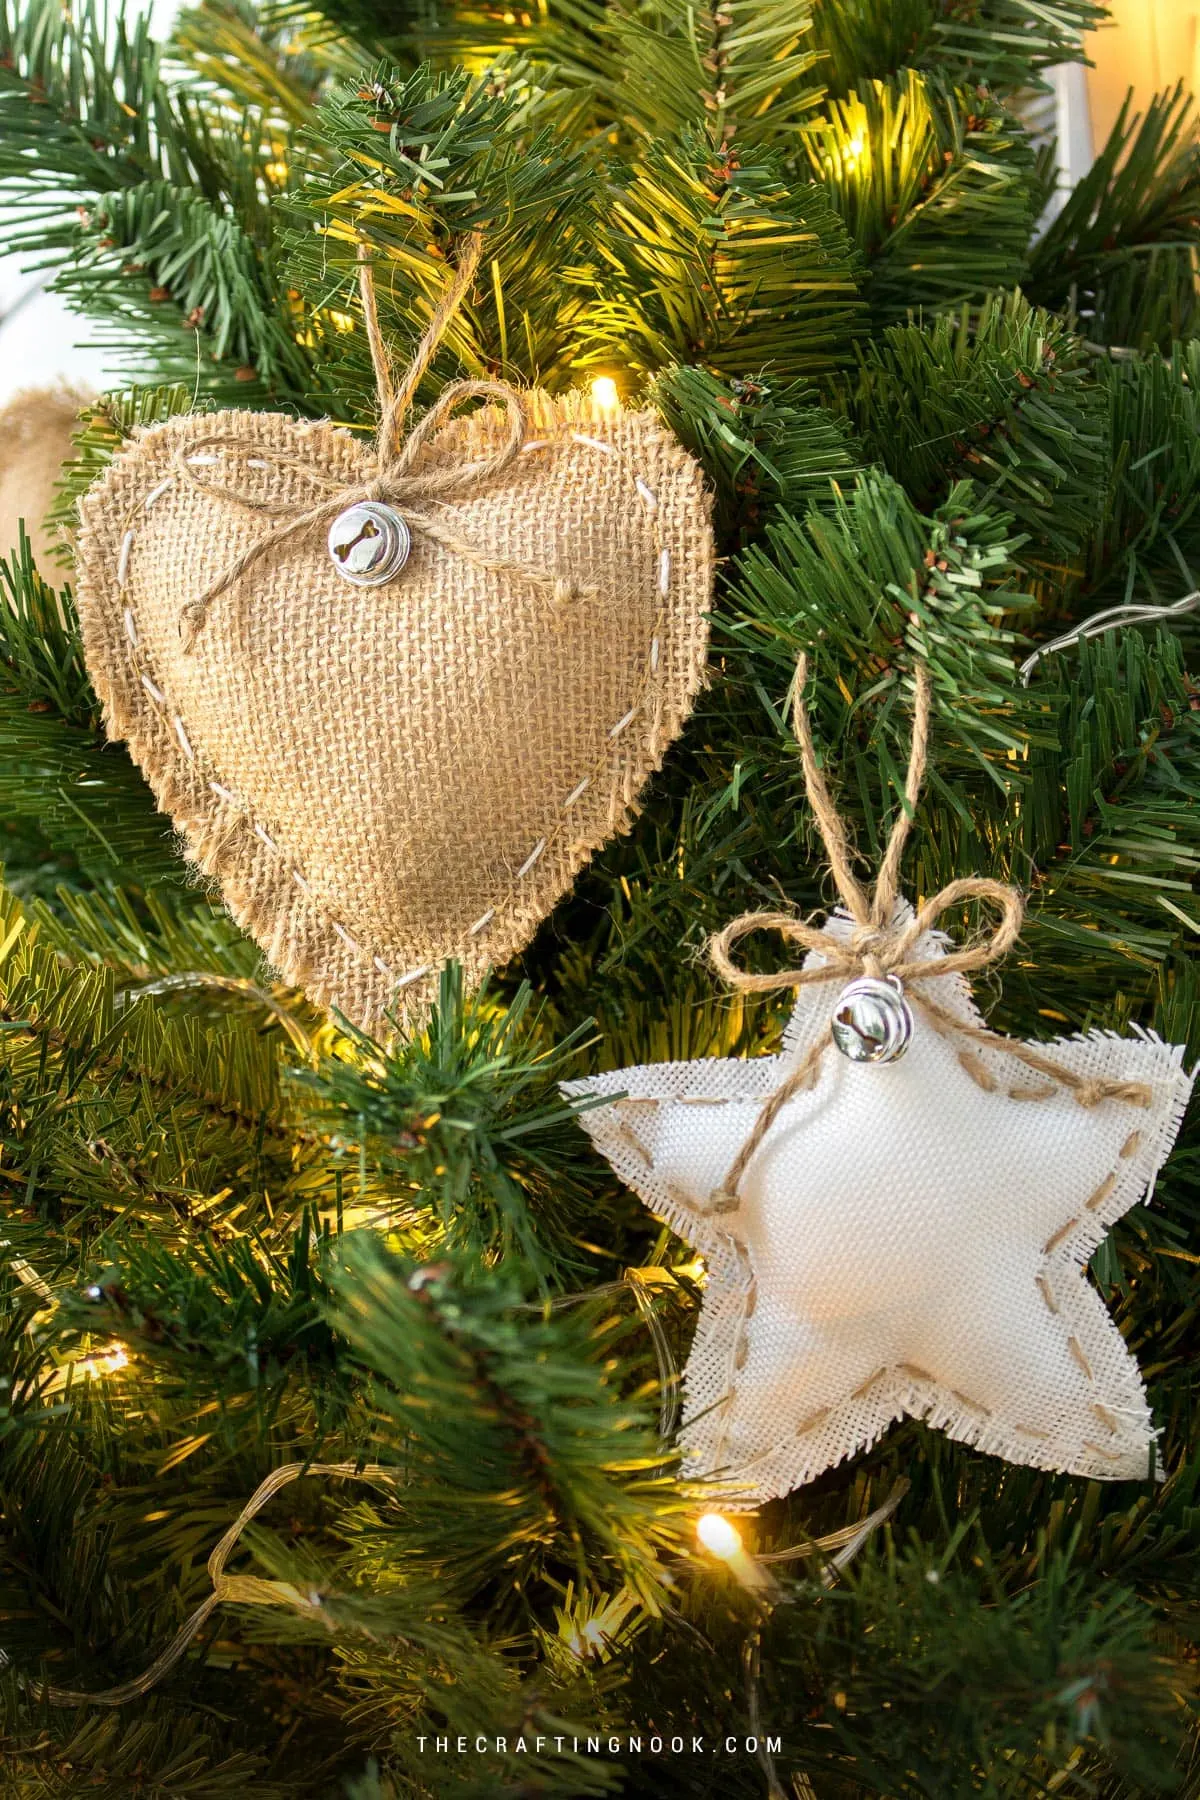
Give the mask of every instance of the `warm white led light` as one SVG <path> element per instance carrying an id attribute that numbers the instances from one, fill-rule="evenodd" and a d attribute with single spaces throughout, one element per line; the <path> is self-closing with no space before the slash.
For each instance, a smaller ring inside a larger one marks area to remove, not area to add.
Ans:
<path id="1" fill-rule="evenodd" d="M 729 1561 L 742 1551 L 742 1539 L 735 1527 L 719 1513 L 710 1512 L 703 1515 L 696 1524 L 697 1535 L 702 1545 L 718 1558 Z"/>

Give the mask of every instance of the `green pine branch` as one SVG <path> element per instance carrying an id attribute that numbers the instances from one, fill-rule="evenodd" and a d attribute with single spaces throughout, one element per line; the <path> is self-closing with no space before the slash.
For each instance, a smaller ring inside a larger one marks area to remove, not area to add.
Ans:
<path id="1" fill-rule="evenodd" d="M 349 1032 L 320 1072 L 296 1074 L 322 1124 L 347 1151 L 381 1169 L 383 1187 L 413 1229 L 452 1250 L 469 1249 L 480 1259 L 519 1254 L 545 1278 L 553 1271 L 579 1279 L 588 1265 L 575 1234 L 584 1228 L 589 1197 L 572 1168 L 578 1148 L 574 1116 L 558 1095 L 557 1081 L 569 1071 L 589 1033 L 586 1022 L 557 1044 L 548 1038 L 526 985 L 504 1006 L 484 992 L 467 999 L 457 964 L 442 975 L 439 998 L 427 1030 L 385 1051 L 357 1032 Z"/>
<path id="2" fill-rule="evenodd" d="M 341 390 L 343 408 L 370 417 L 375 386 L 362 334 L 344 335 L 346 316 L 355 309 L 358 246 L 376 251 L 376 290 L 382 324 L 401 354 L 445 292 L 447 263 L 464 233 L 484 231 L 487 253 L 473 294 L 447 329 L 438 366 L 479 376 L 551 381 L 571 364 L 583 301 L 561 271 L 591 259 L 589 240 L 596 223 L 597 181 L 593 157 L 528 116 L 520 98 L 459 71 L 444 76 L 424 67 L 405 79 L 386 68 L 331 92 L 308 139 L 319 138 L 322 150 L 289 208 L 296 224 L 288 236 L 289 274 L 310 300 Z"/>
<path id="3" fill-rule="evenodd" d="M 0 808 L 10 839 L 19 878 L 43 891 L 64 879 L 114 880 L 131 877 L 142 887 L 179 880 L 178 860 L 169 841 L 169 824 L 156 810 L 148 787 L 121 747 L 105 743 L 98 706 L 84 664 L 70 589 L 55 593 L 38 575 L 27 538 L 23 539 L 7 561 L 0 557 Z"/>
<path id="4" fill-rule="evenodd" d="M 0 171 L 14 208 L 16 248 L 57 268 L 56 282 L 71 303 L 103 320 L 131 370 L 166 381 L 181 380 L 227 403 L 278 396 L 303 406 L 314 383 L 311 362 L 302 349 L 303 321 L 297 323 L 272 257 L 272 193 L 286 177 L 289 143 L 261 114 L 208 105 L 197 91 L 176 93 L 167 85 L 146 20 L 130 23 L 120 11 L 110 19 L 90 0 L 78 17 L 37 1 L 32 8 L 0 14 L 0 97 L 5 127 L 0 147 Z"/>
<path id="5" fill-rule="evenodd" d="M 994 297 L 977 314 L 889 328 L 863 349 L 856 377 L 848 385 L 848 412 L 872 454 L 900 481 L 919 506 L 934 504 L 957 478 L 970 477 L 999 509 L 1011 513 L 1029 540 L 1022 560 L 1048 578 L 1062 581 L 1065 564 L 1077 562 L 1096 525 L 1098 496 L 1108 468 L 1108 411 L 1105 394 L 1093 379 L 1090 359 L 1060 321 L 1014 294 Z"/>
<path id="6" fill-rule="evenodd" d="M 693 131 L 706 135 L 716 151 L 783 148 L 821 97 L 823 82 L 819 56 L 812 41 L 812 0 L 737 0 L 698 9 L 679 0 L 655 0 L 651 6 L 620 5 L 610 9 L 603 25 L 608 67 L 598 87 L 610 102 L 624 132 L 651 142 Z"/>
<path id="7" fill-rule="evenodd" d="M 1172 340 L 1193 336 L 1196 322 L 1195 274 L 1197 193 L 1200 188 L 1200 152 L 1196 147 L 1193 101 L 1180 86 L 1153 99 L 1143 116 L 1134 113 L 1130 95 L 1089 172 L 1081 179 L 1031 253 L 1025 285 L 1032 298 L 1051 309 L 1071 308 L 1089 337 L 1102 345 L 1167 351 Z"/>
<path id="8" fill-rule="evenodd" d="M 676 141 L 655 141 L 613 192 L 599 299 L 588 309 L 589 355 L 598 361 L 620 359 L 633 370 L 657 371 L 675 363 L 698 363 L 720 378 L 740 378 L 778 367 L 793 376 L 827 372 L 844 360 L 862 323 L 856 260 L 839 217 L 815 183 L 788 185 L 778 164 L 766 155 L 715 152 L 706 135 L 686 130 Z"/>
<path id="9" fill-rule="evenodd" d="M 687 448 L 696 456 L 712 479 L 718 504 L 717 531 L 726 544 L 757 534 L 776 509 L 786 504 L 794 510 L 832 507 L 838 487 L 851 487 L 865 462 L 865 452 L 845 422 L 819 403 L 818 389 L 804 381 L 779 381 L 769 372 L 724 383 L 700 368 L 688 365 L 668 369 L 652 383 L 648 395 Z"/>
<path id="10" fill-rule="evenodd" d="M 817 0 L 814 10 L 814 42 L 822 54 L 820 71 L 834 96 L 845 96 L 864 76 L 882 79 L 909 68 L 942 70 L 959 86 L 974 85 L 1012 96 L 1044 85 L 1044 72 L 1053 65 L 1083 59 L 1086 31 L 1104 19 L 1104 7 L 1084 0 L 1000 0 L 906 0 Z"/>
<path id="11" fill-rule="evenodd" d="M 1025 129 L 985 91 L 953 89 L 943 78 L 907 71 L 888 81 L 861 82 L 843 98 L 831 100 L 823 116 L 805 128 L 803 138 L 812 179 L 822 183 L 865 259 L 869 273 L 865 291 L 879 325 L 982 298 L 991 290 L 1015 285 L 1021 274 L 1034 221 L 1036 167 Z"/>

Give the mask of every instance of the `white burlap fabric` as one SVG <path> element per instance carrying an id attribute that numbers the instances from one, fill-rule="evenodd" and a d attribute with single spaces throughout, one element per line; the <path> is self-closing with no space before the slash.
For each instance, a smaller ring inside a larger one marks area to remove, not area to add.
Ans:
<path id="1" fill-rule="evenodd" d="M 417 535 L 409 564 L 386 587 L 354 588 L 337 574 L 320 531 L 299 532 L 266 553 L 212 603 L 194 644 L 181 635 L 181 611 L 263 534 L 263 516 L 195 483 L 208 481 L 276 508 L 312 504 L 314 468 L 328 489 L 369 479 L 370 451 L 334 425 L 245 412 L 185 417 L 140 434 L 81 503 L 79 604 L 87 659 L 112 735 L 126 740 L 193 857 L 283 976 L 372 1030 L 391 1006 L 419 1015 L 443 959 L 458 955 L 471 979 L 521 948 L 594 850 L 632 818 L 641 788 L 684 721 L 702 679 L 714 563 L 708 503 L 699 468 L 656 418 L 535 393 L 522 396 L 527 440 L 509 468 L 458 493 L 437 513 L 469 555 Z M 442 427 L 422 450 L 416 471 L 492 452 L 508 426 L 492 406 Z M 176 455 L 215 433 L 231 445 L 206 442 L 182 476 Z M 522 579 L 522 567 L 552 575 L 554 583 Z"/>
<path id="2" fill-rule="evenodd" d="M 1061 1067 L 1084 1077 L 1146 1084 L 1148 1106 L 1111 1098 L 1089 1105 L 1004 1052 L 969 1041 L 916 1008 L 913 1044 L 897 1063 L 856 1066 L 828 1047 L 808 1087 L 784 1105 L 743 1175 L 735 1211 L 704 1216 L 768 1098 L 825 1033 L 838 989 L 803 987 L 779 1056 L 628 1068 L 564 1087 L 570 1096 L 629 1096 L 581 1114 L 581 1122 L 620 1176 L 708 1261 L 706 1297 L 685 1377 L 684 1445 L 689 1473 L 723 1482 L 735 1505 L 782 1494 L 867 1446 L 906 1412 L 1007 1460 L 1103 1479 L 1149 1477 L 1154 1431 L 1139 1370 L 1084 1269 L 1112 1223 L 1148 1193 L 1177 1132 L 1192 1083 L 1178 1046 L 1096 1032 L 1041 1047 Z M 960 1021 L 982 1024 L 962 974 L 922 980 L 918 988 Z M 946 939 L 929 932 L 914 955 L 940 956 Z M 848 937 L 849 921 L 835 917 L 825 930 Z"/>

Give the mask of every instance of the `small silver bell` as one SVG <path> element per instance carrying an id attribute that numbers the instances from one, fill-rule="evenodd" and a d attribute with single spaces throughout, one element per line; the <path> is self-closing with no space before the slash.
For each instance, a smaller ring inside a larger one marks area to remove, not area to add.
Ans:
<path id="1" fill-rule="evenodd" d="M 862 976 L 851 982 L 840 995 L 831 1018 L 831 1033 L 837 1049 L 851 1061 L 863 1063 L 885 1063 L 898 1060 L 907 1050 L 913 1032 L 913 1015 L 898 980 Z"/>
<path id="2" fill-rule="evenodd" d="M 411 548 L 411 531 L 402 516 L 392 506 L 376 501 L 360 501 L 334 518 L 328 534 L 329 554 L 339 574 L 348 582 L 362 586 L 382 585 L 391 580 L 407 562 Z"/>

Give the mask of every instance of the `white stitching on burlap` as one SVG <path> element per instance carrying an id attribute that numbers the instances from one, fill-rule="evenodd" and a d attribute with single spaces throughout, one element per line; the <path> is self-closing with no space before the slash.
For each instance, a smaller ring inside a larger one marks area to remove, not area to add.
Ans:
<path id="1" fill-rule="evenodd" d="M 146 497 L 143 503 L 143 510 L 149 511 L 156 503 L 174 484 L 175 479 L 174 475 L 169 475 L 156 485 Z"/>
<path id="2" fill-rule="evenodd" d="M 936 1385 L 936 1379 L 927 1370 L 909 1362 L 901 1361 L 894 1365 L 897 1370 L 912 1381 Z"/>
<path id="3" fill-rule="evenodd" d="M 396 979 L 396 987 L 397 991 L 404 989 L 430 972 L 432 966 L 428 963 L 408 972 Z"/>
<path id="4" fill-rule="evenodd" d="M 718 1465 L 724 1453 L 724 1447 L 732 1424 L 736 1400 L 737 1377 L 747 1360 L 749 1348 L 747 1326 L 756 1308 L 757 1298 L 757 1280 L 746 1245 L 730 1233 L 730 1241 L 743 1271 L 745 1282 L 741 1297 L 741 1308 L 730 1342 L 723 1396 L 720 1402 L 720 1422 L 714 1460 Z"/>
<path id="5" fill-rule="evenodd" d="M 515 879 L 520 881 L 537 864 L 546 848 L 547 838 L 541 837 L 517 872 Z"/>
<path id="6" fill-rule="evenodd" d="M 531 872 L 558 836 L 557 830 L 539 840 L 513 877 L 508 894 L 471 926 L 464 937 L 473 939 L 487 929 L 500 911 L 515 903 L 518 883 Z M 657 590 L 662 603 L 670 597 L 671 554 L 659 539 L 657 496 L 640 475 L 634 474 L 635 489 L 653 520 L 657 561 Z M 606 734 L 610 745 L 642 711 L 646 686 L 658 676 L 663 609 L 660 604 L 644 675 L 634 705 Z M 174 733 L 190 763 L 197 761 L 179 716 L 167 714 L 167 696 L 135 662 L 135 670 L 146 693 Z M 129 522 L 123 534 L 117 574 L 119 596 L 124 599 L 137 527 Z M 373 965 L 395 983 L 397 993 L 431 972 L 428 963 L 398 976 L 380 957 L 371 955 Z M 620 764 L 615 765 L 610 821 L 621 803 L 630 804 L 631 765 L 626 764 L 622 783 Z M 370 954 L 323 905 L 318 910 L 331 929 L 357 954 L 364 957 Z M 615 445 L 573 429 L 563 437 L 612 457 L 622 455 Z M 175 482 L 174 475 L 159 481 L 128 515 L 129 520 L 150 509 Z M 664 701 L 660 692 L 652 721 L 648 747 L 651 757 L 657 752 Z M 573 808 L 592 784 L 592 774 L 583 778 L 560 804 L 561 813 Z M 140 650 L 140 639 L 131 607 L 124 607 L 125 633 L 134 651 Z M 223 803 L 244 806 L 235 794 L 216 780 L 209 780 L 206 785 Z M 272 854 L 282 857 L 286 854 L 257 822 L 250 824 L 255 836 Z M 215 464 L 220 460 L 218 452 L 201 452 L 185 458 L 190 466 Z M 311 886 L 295 866 L 290 868 L 291 879 L 306 897 L 311 897 Z M 556 439 L 533 439 L 522 446 L 521 454 L 554 446 Z M 273 466 L 267 458 L 247 458 L 247 466 L 265 470 Z M 612 752 L 605 751 L 604 764 Z"/>

